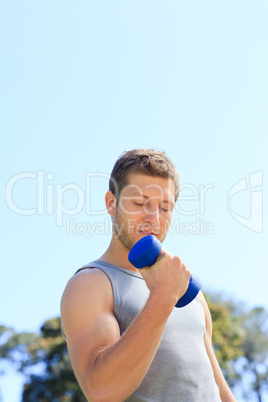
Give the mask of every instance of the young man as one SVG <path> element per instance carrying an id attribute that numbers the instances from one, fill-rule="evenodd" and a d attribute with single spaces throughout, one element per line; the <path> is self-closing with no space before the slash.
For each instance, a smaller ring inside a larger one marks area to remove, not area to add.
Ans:
<path id="1" fill-rule="evenodd" d="M 170 255 L 163 247 L 156 263 L 152 266 L 137 270 L 128 260 L 129 249 L 141 238 L 149 234 L 154 235 L 163 243 L 172 219 L 173 210 L 179 194 L 178 175 L 174 166 L 164 152 L 149 149 L 134 149 L 123 154 L 116 163 L 111 174 L 109 189 L 105 197 L 107 210 L 112 218 L 113 232 L 111 242 L 106 252 L 97 260 L 81 268 L 69 281 L 63 294 L 61 303 L 62 329 L 67 341 L 68 349 L 74 372 L 85 395 L 89 401 L 118 402 L 122 401 L 177 402 L 197 402 L 236 401 L 225 381 L 213 351 L 211 340 L 212 334 L 212 324 L 209 310 L 201 291 L 191 303 L 181 309 L 173 307 L 186 291 L 189 283 L 190 273 L 179 257 Z"/>

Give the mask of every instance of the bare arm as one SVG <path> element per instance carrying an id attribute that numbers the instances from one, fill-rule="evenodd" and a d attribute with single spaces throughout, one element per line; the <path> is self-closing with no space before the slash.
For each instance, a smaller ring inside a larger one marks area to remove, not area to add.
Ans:
<path id="1" fill-rule="evenodd" d="M 227 384 L 225 380 L 214 352 L 212 344 L 212 321 L 210 312 L 207 304 L 202 292 L 199 292 L 198 297 L 203 307 L 205 315 L 206 323 L 206 331 L 205 344 L 206 350 L 210 360 L 214 375 L 214 377 L 219 389 L 221 400 L 224 402 L 235 402 L 237 401 Z"/>
<path id="2" fill-rule="evenodd" d="M 113 314 L 113 299 L 111 287 L 108 278 L 100 271 L 96 269 L 84 271 L 78 274 L 70 280 L 62 297 L 61 309 L 64 331 L 67 338 L 67 344 L 73 368 L 82 389 L 87 398 L 91 401 L 123 401 L 137 389 L 144 377 L 151 363 L 163 334 L 166 322 L 176 302 L 186 291 L 189 281 L 190 274 L 178 258 L 167 255 L 150 268 L 143 268 L 142 273 L 150 291 L 150 296 L 144 308 L 125 333 L 121 337 L 117 321 Z M 177 288 L 180 282 L 180 289 Z"/>

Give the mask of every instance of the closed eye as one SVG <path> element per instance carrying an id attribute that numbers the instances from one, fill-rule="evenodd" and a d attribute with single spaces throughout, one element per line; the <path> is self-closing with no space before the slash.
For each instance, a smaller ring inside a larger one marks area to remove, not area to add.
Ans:
<path id="1" fill-rule="evenodd" d="M 167 213 L 171 213 L 171 209 L 169 209 L 161 207 L 160 209 L 164 212 Z"/>

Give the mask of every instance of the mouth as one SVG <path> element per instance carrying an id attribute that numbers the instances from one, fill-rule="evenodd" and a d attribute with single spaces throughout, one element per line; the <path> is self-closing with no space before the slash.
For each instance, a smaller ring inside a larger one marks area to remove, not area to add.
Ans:
<path id="1" fill-rule="evenodd" d="M 153 232 L 147 231 L 138 230 L 138 233 L 142 235 L 152 235 L 156 236 L 160 234 L 160 233 Z"/>

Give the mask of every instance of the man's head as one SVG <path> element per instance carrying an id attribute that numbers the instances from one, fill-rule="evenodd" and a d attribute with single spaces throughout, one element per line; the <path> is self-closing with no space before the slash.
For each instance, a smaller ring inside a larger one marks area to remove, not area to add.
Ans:
<path id="1" fill-rule="evenodd" d="M 179 176 L 174 165 L 164 152 L 153 149 L 134 149 L 125 152 L 119 157 L 115 164 L 111 173 L 109 184 L 109 189 L 114 195 L 118 203 L 118 201 L 121 193 L 124 187 L 129 184 L 129 178 L 132 173 L 137 173 L 155 177 L 168 178 L 174 180 L 175 196 L 175 201 L 176 203 L 179 193 Z"/>
<path id="2" fill-rule="evenodd" d="M 172 218 L 174 206 L 178 196 L 179 191 L 178 174 L 174 166 L 165 153 L 151 149 L 135 149 L 126 152 L 118 159 L 112 171 L 109 186 L 109 190 L 106 195 L 106 204 L 108 212 L 112 217 L 113 221 L 113 232 L 114 238 L 118 239 L 129 250 L 135 243 L 140 238 L 148 234 L 153 234 L 161 241 L 165 239 Z"/>

